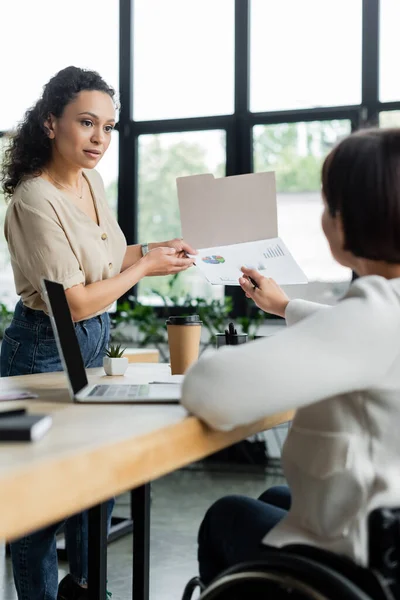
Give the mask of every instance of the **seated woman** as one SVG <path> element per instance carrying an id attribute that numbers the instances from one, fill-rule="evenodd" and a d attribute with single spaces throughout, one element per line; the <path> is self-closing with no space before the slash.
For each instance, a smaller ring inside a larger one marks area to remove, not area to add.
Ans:
<path id="1" fill-rule="evenodd" d="M 289 409 L 298 409 L 285 445 L 282 460 L 289 487 L 269 490 L 257 500 L 236 496 L 220 499 L 207 512 L 199 533 L 200 576 L 206 584 L 226 568 L 245 560 L 261 558 L 265 544 L 274 547 L 292 543 L 306 543 L 348 556 L 361 565 L 367 564 L 367 517 L 378 506 L 400 506 L 400 356 L 400 130 L 366 130 L 349 136 L 333 149 L 324 162 L 322 173 L 322 192 L 324 204 L 322 227 L 334 257 L 339 263 L 354 270 L 359 276 L 336 306 L 328 307 L 301 300 L 290 300 L 274 281 L 245 268 L 240 283 L 246 294 L 264 311 L 285 317 L 289 328 L 275 336 L 238 347 L 228 347 L 198 361 L 188 373 L 183 386 L 183 405 L 215 429 L 228 430 Z M 254 279 L 258 287 L 251 285 L 249 277 Z"/>

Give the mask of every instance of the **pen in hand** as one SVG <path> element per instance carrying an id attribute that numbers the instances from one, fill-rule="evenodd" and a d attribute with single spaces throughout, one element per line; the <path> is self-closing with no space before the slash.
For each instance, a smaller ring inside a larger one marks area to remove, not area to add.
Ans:
<path id="1" fill-rule="evenodd" d="M 250 276 L 245 274 L 244 276 L 247 277 L 250 282 L 253 286 L 254 289 L 260 289 L 260 287 L 254 279 Z M 246 267 L 247 269 L 247 264 Z"/>
<path id="2" fill-rule="evenodd" d="M 252 277 L 248 276 L 249 280 L 253 285 L 255 289 L 260 289 L 259 285 L 256 282 Z"/>

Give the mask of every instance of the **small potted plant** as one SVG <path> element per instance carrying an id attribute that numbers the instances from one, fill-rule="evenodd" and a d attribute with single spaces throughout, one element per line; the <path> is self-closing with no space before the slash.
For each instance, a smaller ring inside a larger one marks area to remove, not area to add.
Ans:
<path id="1" fill-rule="evenodd" d="M 121 348 L 121 344 L 110 344 L 109 348 L 106 350 L 105 355 L 103 359 L 103 367 L 107 375 L 111 376 L 124 375 L 129 363 L 127 357 L 123 357 L 123 354 L 126 348 Z"/>

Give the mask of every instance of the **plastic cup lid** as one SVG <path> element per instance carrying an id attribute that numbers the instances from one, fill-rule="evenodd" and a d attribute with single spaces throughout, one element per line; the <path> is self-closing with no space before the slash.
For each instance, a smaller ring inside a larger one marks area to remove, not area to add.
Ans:
<path id="1" fill-rule="evenodd" d="M 202 320 L 201 322 L 199 315 L 195 314 L 191 315 L 185 316 L 171 316 L 167 319 L 166 323 L 170 325 L 195 325 L 202 324 Z"/>

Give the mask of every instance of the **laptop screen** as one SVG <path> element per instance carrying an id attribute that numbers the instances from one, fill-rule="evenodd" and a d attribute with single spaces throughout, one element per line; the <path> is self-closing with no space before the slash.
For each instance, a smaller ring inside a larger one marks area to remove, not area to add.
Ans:
<path id="1" fill-rule="evenodd" d="M 88 384 L 84 363 L 75 331 L 63 285 L 58 283 L 43 279 L 44 290 L 47 295 L 46 301 L 50 312 L 52 326 L 57 343 L 59 352 L 74 395 L 75 395 Z"/>

